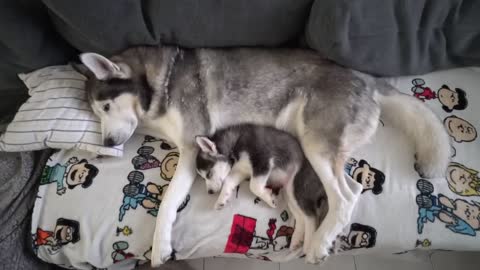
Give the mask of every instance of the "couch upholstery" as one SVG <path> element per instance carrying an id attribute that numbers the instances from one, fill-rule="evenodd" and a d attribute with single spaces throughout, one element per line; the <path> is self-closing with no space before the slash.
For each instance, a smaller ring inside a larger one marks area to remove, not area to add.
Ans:
<path id="1" fill-rule="evenodd" d="M 339 63 L 356 69 L 375 74 L 392 76 L 422 74 L 436 70 L 460 66 L 480 65 L 480 1 L 472 0 L 463 1 L 457 0 L 444 1 L 428 0 L 330 0 L 326 1 L 316 0 L 313 5 L 305 32 L 308 43 L 311 47 L 319 51 L 329 58 Z"/>
<path id="2" fill-rule="evenodd" d="M 25 0 L 17 0 L 13 1 L 1 1 L 0 6 L 0 116 L 17 108 L 27 97 L 27 91 L 15 74 L 21 72 L 25 72 L 48 65 L 63 63 L 75 55 L 75 49 L 67 44 L 63 39 L 55 30 L 50 21 L 47 10 L 41 1 Z"/>
<path id="3" fill-rule="evenodd" d="M 142 0 L 65 1 L 61 0 L 22 0 L 18 1 L 2 1 L 0 8 L 0 95 L 0 113 L 17 106 L 25 97 L 26 92 L 16 77 L 16 73 L 29 71 L 43 66 L 64 63 L 80 51 L 94 51 L 109 55 L 134 45 L 167 43 L 190 47 L 261 46 L 274 46 L 291 45 L 304 38 L 309 46 L 328 58 L 348 67 L 375 74 L 389 76 L 426 73 L 435 70 L 468 65 L 480 65 L 480 1 L 472 0 L 437 1 L 433 0 L 286 0 L 176 0 L 166 1 Z"/>

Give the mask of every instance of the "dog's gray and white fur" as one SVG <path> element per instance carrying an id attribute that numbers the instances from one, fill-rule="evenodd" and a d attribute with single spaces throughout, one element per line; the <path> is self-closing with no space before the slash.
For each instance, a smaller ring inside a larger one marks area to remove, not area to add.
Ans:
<path id="1" fill-rule="evenodd" d="M 196 140 L 200 149 L 196 161 L 198 174 L 205 179 L 209 193 L 221 191 L 214 208 L 220 210 L 227 204 L 237 186 L 246 179 L 250 177 L 250 190 L 269 205 L 275 208 L 277 199 L 272 189 L 283 189 L 287 203 L 295 219 L 296 223 L 290 246 L 292 251 L 300 247 L 304 239 L 306 241 L 304 247 L 308 247 L 316 229 L 327 213 L 328 205 L 327 198 L 321 182 L 303 153 L 302 147 L 294 136 L 286 132 L 267 126 L 247 124 L 240 124 L 217 130 L 212 136 L 197 136 Z"/>
<path id="2" fill-rule="evenodd" d="M 307 158 L 323 184 L 328 198 L 328 213 L 313 237 L 311 246 L 307 248 L 306 261 L 315 263 L 325 258 L 335 237 L 348 223 L 361 189 L 359 184 L 346 179 L 343 172 L 346 158 L 358 147 L 366 143 L 376 131 L 380 115 L 385 122 L 404 131 L 415 144 L 418 169 L 425 177 L 443 176 L 450 156 L 449 138 L 437 117 L 424 105 L 413 97 L 401 94 L 384 82 L 363 74 L 341 67 L 322 58 L 315 51 L 288 49 L 203 49 L 189 50 L 165 46 L 133 48 L 109 59 L 94 53 L 84 53 L 79 57 L 87 69 L 82 72 L 89 78 L 86 85 L 91 106 L 101 120 L 104 140 L 107 145 L 122 144 L 130 137 L 139 123 L 157 133 L 165 135 L 178 146 L 180 156 L 175 173 L 159 209 L 153 243 L 152 264 L 157 265 L 169 259 L 172 253 L 171 234 L 177 208 L 183 201 L 196 177 L 195 166 L 196 149 L 195 134 L 212 134 L 219 128 L 246 122 L 272 126 L 290 133 L 298 138 Z"/>

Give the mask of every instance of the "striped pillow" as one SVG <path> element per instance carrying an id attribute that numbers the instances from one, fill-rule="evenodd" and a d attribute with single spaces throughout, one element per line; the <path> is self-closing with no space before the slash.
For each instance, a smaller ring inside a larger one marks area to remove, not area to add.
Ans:
<path id="1" fill-rule="evenodd" d="M 123 151 L 122 145 L 111 148 L 103 146 L 102 141 L 100 121 L 93 113 L 87 101 L 84 85 L 85 77 L 77 72 L 70 66 L 54 66 L 41 69 L 28 74 L 19 74 L 20 78 L 28 88 L 30 97 L 20 108 L 12 122 L 8 125 L 5 133 L 0 136 L 0 151 L 27 151 L 38 150 L 47 148 L 66 149 L 76 148 L 102 155 L 121 156 Z"/>

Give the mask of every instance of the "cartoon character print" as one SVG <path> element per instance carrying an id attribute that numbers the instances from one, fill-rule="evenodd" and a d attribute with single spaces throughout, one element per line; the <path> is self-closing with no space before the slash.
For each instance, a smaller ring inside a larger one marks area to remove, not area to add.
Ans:
<path id="1" fill-rule="evenodd" d="M 455 162 L 451 162 L 447 169 L 447 177 L 446 177 L 450 190 L 458 195 L 465 196 L 480 196 L 480 181 L 479 172 L 473 169 L 469 168 L 462 164 Z"/>
<path id="2" fill-rule="evenodd" d="M 426 238 L 427 239 L 421 240 L 417 239 L 415 244 L 415 248 L 419 247 L 423 248 L 427 248 L 431 246 L 431 244 L 432 244 L 430 240 Z"/>
<path id="3" fill-rule="evenodd" d="M 442 105 L 442 109 L 445 111 L 450 113 L 454 110 L 463 110 L 467 108 L 468 104 L 468 102 L 466 98 L 466 92 L 459 88 L 454 88 L 456 89 L 452 90 L 446 85 L 442 85 L 442 86 L 438 91 L 438 99 L 439 101 Z"/>
<path id="4" fill-rule="evenodd" d="M 116 230 L 116 235 L 117 237 L 121 234 L 125 236 L 128 236 L 132 234 L 133 232 L 133 230 L 128 226 L 124 226 L 123 228 L 117 227 Z"/>
<path id="5" fill-rule="evenodd" d="M 160 142 L 160 148 L 163 150 L 172 150 L 178 148 L 167 141 L 163 139 L 156 138 L 152 136 L 147 135 L 144 137 L 144 141 L 142 142 L 142 146 L 146 144 Z"/>
<path id="6" fill-rule="evenodd" d="M 161 162 L 154 156 L 151 154 L 155 151 L 153 147 L 149 146 L 141 146 L 137 151 L 138 155 L 132 158 L 132 163 L 135 170 L 145 170 L 155 168 L 157 168 L 161 166 Z"/>
<path id="7" fill-rule="evenodd" d="M 475 128 L 472 124 L 465 120 L 454 115 L 450 115 L 444 119 L 444 126 L 448 134 L 458 143 L 466 142 L 470 142 L 474 141 L 477 137 L 477 132 Z"/>
<path id="8" fill-rule="evenodd" d="M 421 192 L 416 198 L 416 200 L 419 210 L 418 209 L 419 216 L 417 220 L 417 230 L 419 234 L 422 234 L 424 225 L 429 222 L 435 222 L 437 219 L 446 225 L 444 226 L 455 233 L 472 236 L 476 236 L 476 231 L 480 229 L 480 203 L 473 201 L 469 202 L 462 199 L 451 199 L 442 194 L 433 195 L 434 187 L 430 182 L 424 179 L 417 180 L 417 189 Z"/>
<path id="9" fill-rule="evenodd" d="M 412 84 L 414 85 L 411 89 L 415 97 L 422 101 L 434 99 L 437 97 L 435 92 L 425 85 L 425 81 L 420 78 L 416 78 L 412 80 Z"/>
<path id="10" fill-rule="evenodd" d="M 80 225 L 78 221 L 63 218 L 59 218 L 56 222 L 55 228 L 51 231 L 40 229 L 42 228 L 37 228 L 36 232 L 33 236 L 33 244 L 34 252 L 37 253 L 39 247 L 43 246 L 48 248 L 49 254 L 54 254 L 58 252 L 62 246 L 66 245 L 70 243 L 75 244 L 80 240 Z"/>
<path id="11" fill-rule="evenodd" d="M 168 187 L 168 183 L 162 186 L 149 182 L 145 185 L 141 183 L 144 179 L 144 174 L 139 171 L 131 171 L 127 177 L 129 184 L 125 185 L 123 189 L 124 197 L 119 212 L 119 221 L 121 222 L 127 211 L 131 209 L 136 209 L 139 205 L 146 209 L 147 213 L 155 217 L 157 216 L 160 204 Z M 186 208 L 191 196 L 188 194 L 184 201 L 176 211 L 179 212 Z"/>
<path id="12" fill-rule="evenodd" d="M 468 104 L 465 91 L 459 88 L 450 89 L 448 85 L 442 85 L 440 89 L 436 93 L 430 88 L 424 85 L 426 84 L 424 80 L 420 78 L 416 78 L 412 80 L 412 84 L 414 85 L 411 89 L 415 97 L 422 101 L 429 100 L 438 99 L 442 106 L 442 109 L 447 112 L 451 112 L 454 110 L 463 110 L 467 108 Z"/>
<path id="13" fill-rule="evenodd" d="M 122 221 L 125 215 L 127 210 L 132 209 L 136 209 L 140 205 L 147 210 L 147 213 L 151 215 L 156 217 L 159 207 L 164 191 L 165 186 L 160 186 L 154 183 L 149 182 L 145 185 L 141 183 L 144 179 L 144 174 L 139 171 L 131 171 L 127 177 L 129 184 L 125 185 L 123 189 L 124 196 L 122 205 L 120 206 L 119 221 Z"/>
<path id="14" fill-rule="evenodd" d="M 270 219 L 268 224 L 269 228 L 266 232 L 266 237 L 255 234 L 252 243 L 249 249 L 265 250 L 269 250 L 275 252 L 281 251 L 289 248 L 294 229 L 291 227 L 283 225 L 277 231 L 276 219 Z"/>
<path id="15" fill-rule="evenodd" d="M 385 174 L 379 170 L 373 167 L 366 161 L 362 159 L 358 162 L 355 158 L 350 158 L 346 163 L 345 168 L 345 172 L 352 177 L 352 178 L 363 186 L 362 194 L 367 191 L 371 190 L 373 194 L 378 195 L 383 191 L 383 185 L 385 181 Z"/>
<path id="16" fill-rule="evenodd" d="M 179 152 L 171 152 L 167 154 L 161 162 L 154 156 L 152 155 L 155 150 L 150 146 L 141 146 L 137 151 L 138 155 L 132 158 L 132 163 L 135 170 L 146 170 L 156 168 L 161 168 L 161 176 L 164 180 L 169 181 L 171 180 L 173 176 L 178 162 L 179 156 Z"/>
<path id="17" fill-rule="evenodd" d="M 118 241 L 114 243 L 113 242 L 112 248 L 113 246 L 113 251 L 111 254 L 112 259 L 114 264 L 134 257 L 136 256 L 132 253 L 126 251 L 129 247 L 129 246 L 128 242 L 124 241 Z"/>
<path id="18" fill-rule="evenodd" d="M 58 163 L 52 166 L 46 165 L 43 170 L 42 174 L 40 178 L 40 185 L 44 185 L 54 183 L 56 183 L 57 187 L 57 194 L 61 195 L 65 194 L 66 190 L 65 184 L 69 189 L 72 189 L 79 185 L 80 185 L 84 188 L 88 188 L 92 184 L 93 180 L 98 174 L 98 168 L 91 164 L 85 159 L 79 161 L 77 157 L 71 157 L 66 164 L 62 164 Z"/>
<path id="19" fill-rule="evenodd" d="M 161 164 L 161 176 L 163 180 L 169 181 L 172 179 L 176 169 L 177 163 L 178 165 L 179 153 L 177 152 L 169 152 L 162 161 Z"/>
<path id="20" fill-rule="evenodd" d="M 151 261 L 151 259 L 152 247 L 151 247 L 146 251 L 144 252 L 143 257 L 146 261 Z"/>
<path id="21" fill-rule="evenodd" d="M 245 254 L 247 257 L 265 260 L 271 260 L 264 255 L 272 251 L 276 252 L 289 248 L 294 229 L 291 227 L 283 225 L 277 230 L 276 219 L 269 219 L 268 228 L 266 232 L 266 236 L 262 236 L 258 235 L 255 229 L 257 220 L 253 218 L 237 214 L 235 214 L 233 220 L 231 230 L 224 252 L 227 253 L 236 253 Z M 263 254 L 253 254 L 250 250 L 259 250 L 270 251 Z"/>
<path id="22" fill-rule="evenodd" d="M 338 236 L 335 242 L 335 247 L 336 251 L 347 251 L 355 249 L 364 248 L 371 248 L 375 246 L 376 242 L 377 233 L 376 229 L 370 226 L 362 224 L 356 223 L 352 223 L 349 231 L 348 235 L 344 235 Z"/>
<path id="23" fill-rule="evenodd" d="M 452 146 L 454 145 L 451 145 L 451 146 L 451 158 L 455 157 L 456 155 L 456 148 Z"/>

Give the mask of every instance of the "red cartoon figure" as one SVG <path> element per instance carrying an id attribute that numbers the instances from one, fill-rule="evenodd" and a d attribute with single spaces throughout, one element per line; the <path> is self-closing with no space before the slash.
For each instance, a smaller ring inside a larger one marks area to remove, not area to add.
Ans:
<path id="1" fill-rule="evenodd" d="M 276 219 L 269 219 L 268 228 L 266 232 L 266 237 L 257 235 L 255 230 L 256 226 L 256 219 L 236 214 L 238 215 L 234 216 L 230 235 L 224 251 L 226 253 L 237 253 L 244 254 L 248 257 L 260 258 L 264 260 L 269 260 L 268 257 L 255 255 L 248 252 L 250 250 L 261 250 L 277 252 L 286 249 L 289 247 L 294 229 L 291 227 L 283 225 L 277 230 Z"/>
<path id="2" fill-rule="evenodd" d="M 425 81 L 420 78 L 416 78 L 412 80 L 412 84 L 414 85 L 411 89 L 411 90 L 414 94 L 414 96 L 422 101 L 434 99 L 437 97 L 435 92 L 433 91 L 429 87 L 425 86 Z"/>

